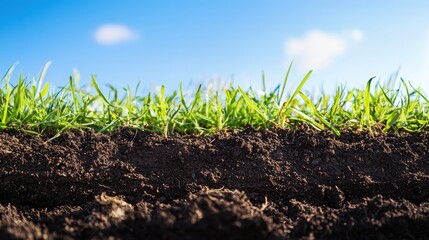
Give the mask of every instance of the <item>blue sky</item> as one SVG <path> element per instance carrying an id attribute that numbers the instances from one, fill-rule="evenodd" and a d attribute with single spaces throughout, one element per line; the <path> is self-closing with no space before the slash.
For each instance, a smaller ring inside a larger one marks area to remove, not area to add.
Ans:
<path id="1" fill-rule="evenodd" d="M 19 61 L 15 79 L 21 71 L 26 76 L 37 76 L 46 61 L 53 61 L 45 80 L 57 85 L 65 85 L 75 68 L 80 72 L 82 83 L 89 83 L 91 74 L 95 74 L 100 84 L 110 84 L 120 87 L 134 85 L 139 81 L 147 88 L 164 84 L 170 89 L 177 88 L 180 82 L 204 83 L 214 79 L 228 80 L 232 78 L 237 85 L 261 87 L 261 71 L 265 72 L 268 86 L 273 87 L 282 81 L 289 63 L 294 60 L 293 72 L 290 87 L 295 86 L 309 69 L 315 69 L 305 89 L 318 91 L 322 88 L 329 91 L 339 84 L 345 84 L 349 87 L 362 87 L 370 77 L 377 76 L 383 81 L 400 68 L 399 75 L 417 86 L 422 86 L 428 93 L 429 66 L 429 1 L 385 1 L 323 1 L 237 0 L 159 0 L 147 1 L 93 0 L 89 1 L 79 0 L 60 1 L 48 0 L 0 0 L 0 74 L 4 74 L 14 62 Z"/>

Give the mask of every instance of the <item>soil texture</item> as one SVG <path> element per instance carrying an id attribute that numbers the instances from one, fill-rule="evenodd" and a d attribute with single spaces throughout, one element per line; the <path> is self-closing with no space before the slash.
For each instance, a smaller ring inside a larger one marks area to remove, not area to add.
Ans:
<path id="1" fill-rule="evenodd" d="M 429 239 L 429 134 L 424 132 L 371 134 L 367 132 L 345 132 L 339 137 L 327 132 L 321 132 L 304 127 L 294 130 L 251 130 L 207 136 L 174 135 L 167 137 L 158 134 L 123 128 L 110 133 L 96 133 L 92 131 L 68 131 L 50 142 L 48 134 L 37 136 L 12 130 L 0 131 L 0 239 Z"/>

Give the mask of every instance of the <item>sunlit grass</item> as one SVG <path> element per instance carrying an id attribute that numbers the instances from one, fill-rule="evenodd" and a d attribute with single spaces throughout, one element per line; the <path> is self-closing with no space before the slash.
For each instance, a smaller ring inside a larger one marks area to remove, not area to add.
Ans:
<path id="1" fill-rule="evenodd" d="M 266 91 L 264 75 L 262 94 L 252 88 L 244 89 L 238 86 L 230 85 L 221 90 L 214 90 L 201 85 L 193 92 L 184 91 L 181 84 L 178 91 L 167 94 L 164 85 L 157 91 L 141 95 L 138 84 L 134 89 L 127 87 L 120 91 L 110 85 L 106 93 L 100 89 L 94 76 L 88 86 L 83 87 L 79 86 L 79 77 L 77 73 L 70 77 L 68 85 L 60 88 L 50 88 L 49 84 L 43 82 L 49 63 L 43 69 L 38 79 L 33 81 L 24 78 L 20 75 L 15 85 L 9 83 L 15 66 L 11 67 L 0 82 L 0 129 L 12 128 L 35 133 L 42 133 L 47 130 L 60 133 L 68 129 L 93 129 L 97 131 L 110 131 L 123 126 L 160 133 L 167 135 L 173 132 L 193 134 L 205 134 L 249 127 L 258 129 L 293 128 L 304 122 L 319 130 L 328 130 L 339 136 L 343 129 L 367 130 L 374 133 L 391 131 L 396 132 L 401 130 L 413 132 L 427 129 L 429 100 L 427 96 L 402 79 L 397 87 L 390 83 L 383 85 L 371 79 L 367 82 L 365 89 L 355 89 L 347 90 L 343 87 L 339 86 L 333 95 L 324 94 L 316 98 L 307 95 L 301 90 L 311 76 L 311 71 L 303 77 L 297 86 L 289 86 L 288 79 L 291 70 L 290 66 L 282 83 L 271 91 Z"/>

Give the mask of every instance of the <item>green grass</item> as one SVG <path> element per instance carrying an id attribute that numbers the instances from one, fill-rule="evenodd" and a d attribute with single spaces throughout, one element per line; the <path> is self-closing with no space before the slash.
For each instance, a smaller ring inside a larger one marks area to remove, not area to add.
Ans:
<path id="1" fill-rule="evenodd" d="M 20 76 L 14 85 L 10 81 L 15 65 L 10 68 L 0 82 L 0 129 L 17 129 L 38 134 L 47 131 L 54 131 L 59 134 L 67 129 L 92 129 L 103 132 L 125 126 L 146 131 L 159 132 L 167 135 L 172 132 L 195 134 L 208 134 L 233 129 L 242 129 L 248 127 L 269 129 L 276 128 L 292 128 L 304 123 L 320 130 L 327 130 L 339 135 L 343 129 L 367 130 L 371 132 L 404 131 L 414 132 L 428 129 L 429 99 L 421 92 L 402 79 L 397 86 L 391 80 L 386 84 L 375 83 L 373 78 L 367 82 L 365 89 L 354 89 L 348 90 L 340 86 L 333 95 L 324 94 L 314 99 L 301 91 L 311 75 L 311 71 L 303 77 L 298 86 L 289 86 L 288 80 L 292 65 L 291 64 L 282 83 L 272 91 L 266 91 L 264 75 L 262 76 L 263 94 L 258 94 L 253 88 L 245 89 L 231 85 L 222 90 L 216 91 L 201 85 L 192 93 L 185 93 L 181 84 L 178 91 L 167 94 L 164 85 L 158 91 L 140 95 L 139 84 L 134 89 L 127 87 L 121 91 L 111 86 L 103 93 L 93 76 L 89 86 L 79 87 L 79 76 L 76 72 L 70 79 L 68 85 L 60 88 L 51 88 L 49 84 L 43 82 L 49 63 L 43 69 L 38 79 L 31 81 Z"/>

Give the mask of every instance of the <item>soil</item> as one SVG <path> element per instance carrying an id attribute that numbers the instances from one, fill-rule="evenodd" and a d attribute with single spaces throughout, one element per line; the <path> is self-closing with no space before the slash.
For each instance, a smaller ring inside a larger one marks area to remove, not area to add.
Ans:
<path id="1" fill-rule="evenodd" d="M 92 131 L 70 131 L 51 141 L 48 135 L 37 136 L 17 131 L 0 131 L 0 239 L 298 239 L 429 239 L 429 134 L 425 132 L 372 134 L 365 132 L 345 132 L 339 137 L 327 132 L 320 132 L 304 127 L 294 130 L 255 131 L 250 129 L 237 133 L 227 133 L 210 136 L 194 136 L 176 135 L 165 138 L 158 134 L 124 128 L 110 133 L 96 133 Z"/>

